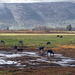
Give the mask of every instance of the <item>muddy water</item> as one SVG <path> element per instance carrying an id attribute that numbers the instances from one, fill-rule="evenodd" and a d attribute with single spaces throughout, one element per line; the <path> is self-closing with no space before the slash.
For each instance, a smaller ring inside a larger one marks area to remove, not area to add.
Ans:
<path id="1" fill-rule="evenodd" d="M 24 68 L 28 66 L 32 66 L 33 65 L 34 67 L 34 64 L 36 68 L 36 64 L 39 68 L 41 62 L 42 63 L 48 63 L 49 64 L 49 63 L 58 64 L 58 66 L 63 66 L 67 67 L 68 66 L 75 67 L 75 59 L 74 59 L 67 57 L 62 56 L 62 54 L 55 54 L 54 57 L 47 57 L 46 53 L 44 56 L 39 55 L 39 53 L 37 52 L 19 52 L 15 54 L 16 53 L 9 51 L 11 52 L 4 51 L 0 51 L 0 67 L 9 67 L 10 66 L 11 67 Z M 21 59 L 21 57 L 29 57 L 28 59 L 22 60 Z M 14 59 L 18 57 L 19 60 L 14 60 Z M 34 58 L 37 58 L 35 59 L 30 59 L 30 57 Z M 49 65 L 49 67 L 50 66 L 52 65 Z M 11 60 L 12 58 L 13 60 Z M 8 61 L 8 59 L 9 59 L 9 60 Z M 43 65 L 44 67 L 44 64 Z M 20 59 L 19 59 L 19 58 L 20 58 Z"/>

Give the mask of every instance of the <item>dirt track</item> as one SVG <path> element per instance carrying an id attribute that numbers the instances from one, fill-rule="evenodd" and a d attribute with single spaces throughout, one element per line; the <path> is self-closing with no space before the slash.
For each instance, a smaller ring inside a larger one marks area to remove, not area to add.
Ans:
<path id="1" fill-rule="evenodd" d="M 28 33 L 20 33 L 22 34 L 18 33 L 1 33 L 0 35 L 3 36 L 11 36 L 24 35 L 61 35 L 60 33 L 50 34 L 49 33 L 45 34 L 44 32 L 44 34 L 36 33 L 38 34 L 34 33 L 35 34 L 31 33 L 32 34 Z M 75 34 L 62 34 L 63 35 L 75 35 Z"/>

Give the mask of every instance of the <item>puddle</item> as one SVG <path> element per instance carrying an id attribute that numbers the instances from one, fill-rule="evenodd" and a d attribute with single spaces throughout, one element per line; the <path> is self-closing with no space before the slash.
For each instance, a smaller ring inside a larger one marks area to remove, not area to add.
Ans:
<path id="1" fill-rule="evenodd" d="M 29 64 L 30 65 L 39 65 L 41 63 L 53 63 L 57 64 L 61 66 L 66 66 L 67 67 L 68 66 L 75 67 L 75 63 L 75 59 L 74 59 L 67 57 L 62 56 L 62 54 L 55 54 L 54 57 L 40 56 L 38 52 L 20 52 L 16 54 L 11 52 L 1 51 L 0 52 L 0 65 L 1 67 L 7 65 L 15 66 L 19 68 L 21 68 L 25 67 Z M 14 58 L 19 57 L 17 58 L 22 57 L 24 56 L 29 57 L 35 57 L 33 58 L 38 57 L 35 59 L 30 59 L 23 61 L 19 60 L 15 61 L 12 61 L 11 58 Z M 7 59 L 10 58 L 10 60 Z M 74 64 L 72 64 L 73 62 Z M 22 63 L 23 63 L 23 64 L 22 65 Z"/>

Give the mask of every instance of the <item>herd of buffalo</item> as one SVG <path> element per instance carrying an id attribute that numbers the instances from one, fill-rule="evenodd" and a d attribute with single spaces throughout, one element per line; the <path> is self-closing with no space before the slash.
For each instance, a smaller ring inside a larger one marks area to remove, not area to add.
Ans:
<path id="1" fill-rule="evenodd" d="M 50 49 L 46 51 L 47 55 L 48 57 L 48 55 L 51 56 L 51 55 L 54 56 L 54 52 Z M 39 53 L 43 54 L 44 48 L 46 47 L 39 47 Z M 17 52 L 18 51 L 22 52 L 23 50 L 21 47 L 19 50 L 17 46 L 14 46 L 14 48 Z M 62 38 L 64 36 L 57 35 L 57 37 Z M 23 44 L 23 41 L 19 41 L 19 44 Z M 52 44 L 51 43 L 51 42 L 47 42 L 46 45 Z M 2 39 L 1 42 L 2 43 L 4 44 L 4 41 Z"/>

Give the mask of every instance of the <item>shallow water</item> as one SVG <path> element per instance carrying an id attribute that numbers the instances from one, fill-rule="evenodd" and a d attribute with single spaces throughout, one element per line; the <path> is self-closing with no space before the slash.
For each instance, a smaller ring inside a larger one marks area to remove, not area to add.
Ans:
<path id="1" fill-rule="evenodd" d="M 19 52 L 16 54 L 11 52 L 1 51 L 0 52 L 0 66 L 3 65 L 14 65 L 22 68 L 23 67 L 28 66 L 26 64 L 22 64 L 21 65 L 22 61 L 13 61 L 10 59 L 9 61 L 8 58 L 22 57 L 25 56 L 32 57 L 36 58 L 34 57 L 39 57 L 37 59 L 33 60 L 34 59 L 30 59 L 24 62 L 27 63 L 31 65 L 36 65 L 42 62 L 49 63 L 53 63 L 57 64 L 61 66 L 68 66 L 75 67 L 75 64 L 71 64 L 74 63 L 75 63 L 75 59 L 74 59 L 67 57 L 62 56 L 62 54 L 55 54 L 54 57 L 47 57 L 47 55 L 43 56 L 40 56 L 38 52 Z"/>

